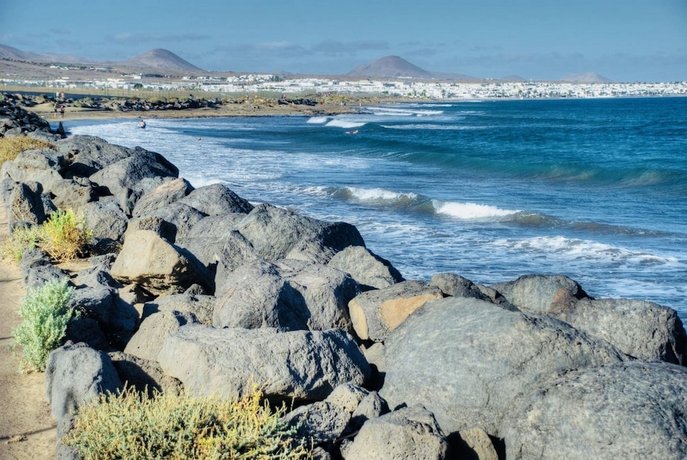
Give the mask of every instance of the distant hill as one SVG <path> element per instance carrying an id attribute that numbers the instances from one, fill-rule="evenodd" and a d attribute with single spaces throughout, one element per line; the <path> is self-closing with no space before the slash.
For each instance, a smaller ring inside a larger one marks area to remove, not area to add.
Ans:
<path id="1" fill-rule="evenodd" d="M 28 52 L 12 47 L 0 44 L 0 59 L 4 59 L 18 61 L 49 63 L 85 63 L 89 60 L 67 55 L 55 54 L 43 54 Z"/>
<path id="2" fill-rule="evenodd" d="M 190 63 L 169 50 L 163 49 L 154 49 L 129 59 L 118 64 L 134 67 L 141 67 L 151 69 L 183 71 L 188 71 L 192 72 L 204 70 Z"/>
<path id="3" fill-rule="evenodd" d="M 607 83 L 611 82 L 611 80 L 597 73 L 591 72 L 581 73 L 577 74 L 569 75 L 561 79 L 560 81 L 574 83 Z"/>
<path id="4" fill-rule="evenodd" d="M 417 66 L 398 56 L 385 56 L 369 64 L 359 66 L 348 73 L 347 76 L 358 77 L 372 77 L 397 78 L 401 77 L 422 78 L 433 78 L 433 74 Z"/>

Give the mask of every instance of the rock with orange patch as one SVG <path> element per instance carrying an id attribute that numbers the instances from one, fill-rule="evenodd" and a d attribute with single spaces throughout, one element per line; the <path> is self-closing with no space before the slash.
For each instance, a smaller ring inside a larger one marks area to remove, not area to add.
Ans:
<path id="1" fill-rule="evenodd" d="M 441 290 L 418 281 L 407 281 L 399 283 L 387 288 L 373 291 L 369 291 L 359 295 L 349 302 L 349 311 L 355 332 L 363 341 L 368 339 L 378 342 L 384 341 L 390 332 L 396 328 L 402 323 L 416 310 L 422 307 L 425 303 L 443 298 Z"/>

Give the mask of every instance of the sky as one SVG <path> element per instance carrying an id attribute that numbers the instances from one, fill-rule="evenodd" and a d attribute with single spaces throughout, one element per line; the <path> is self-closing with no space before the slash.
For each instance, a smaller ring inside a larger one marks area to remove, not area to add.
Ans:
<path id="1" fill-rule="evenodd" d="M 184 0 L 0 0 L 0 44 L 38 53 L 58 53 L 105 61 L 123 60 L 154 48 L 166 48 L 205 70 L 338 74 L 386 55 L 398 55 L 427 70 L 491 78 L 517 75 L 527 79 L 558 79 L 575 73 L 596 72 L 615 81 L 668 81 L 687 80 L 687 0 L 336 0 Z"/>

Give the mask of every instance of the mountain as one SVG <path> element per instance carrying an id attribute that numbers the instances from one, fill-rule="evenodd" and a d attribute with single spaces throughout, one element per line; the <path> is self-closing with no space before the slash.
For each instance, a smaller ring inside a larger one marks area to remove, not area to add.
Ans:
<path id="1" fill-rule="evenodd" d="M 128 60 L 120 63 L 122 65 L 134 67 L 141 67 L 151 69 L 182 71 L 202 71 L 204 70 L 192 64 L 170 51 L 165 49 L 153 49 Z"/>
<path id="2" fill-rule="evenodd" d="M 574 83 L 607 83 L 611 82 L 611 80 L 597 73 L 591 72 L 581 73 L 577 74 L 569 75 L 561 79 L 560 81 Z"/>
<path id="3" fill-rule="evenodd" d="M 88 62 L 87 60 L 78 58 L 73 56 L 57 54 L 43 54 L 28 52 L 12 47 L 0 44 L 0 59 L 3 59 L 17 61 L 34 62 L 47 63 L 84 63 Z"/>
<path id="4" fill-rule="evenodd" d="M 400 77 L 423 78 L 432 78 L 433 74 L 417 66 L 398 56 L 385 56 L 369 64 L 359 66 L 348 73 L 347 76 L 360 77 L 375 77 L 396 78 Z"/>

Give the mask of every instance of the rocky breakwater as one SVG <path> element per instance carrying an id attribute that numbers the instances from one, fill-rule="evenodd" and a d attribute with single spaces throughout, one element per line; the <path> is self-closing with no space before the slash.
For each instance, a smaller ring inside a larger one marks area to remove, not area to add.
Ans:
<path id="1" fill-rule="evenodd" d="M 69 324 L 66 343 L 51 353 L 46 374 L 46 390 L 61 435 L 67 432 L 78 409 L 102 393 L 129 386 L 232 398 L 246 394 L 257 383 L 272 402 L 288 402 L 296 407 L 283 418 L 325 458 L 366 459 L 426 458 L 684 458 L 687 454 L 687 345 L 684 328 L 674 310 L 647 302 L 593 299 L 575 282 L 563 276 L 531 275 L 493 286 L 477 285 L 454 273 L 435 274 L 430 281 L 405 280 L 390 262 L 369 251 L 357 229 L 349 224 L 325 222 L 267 204 L 252 204 L 221 184 L 196 188 L 179 176 L 177 168 L 156 152 L 115 146 L 95 137 L 76 136 L 55 142 L 55 149 L 27 151 L 1 166 L 2 196 L 13 226 L 41 223 L 52 208 L 69 207 L 83 213 L 94 234 L 89 268 L 69 273 L 51 264 L 46 255 L 36 250 L 24 254 L 21 270 L 31 286 L 56 278 L 68 279 L 75 289 L 71 303 L 81 314 Z"/>

